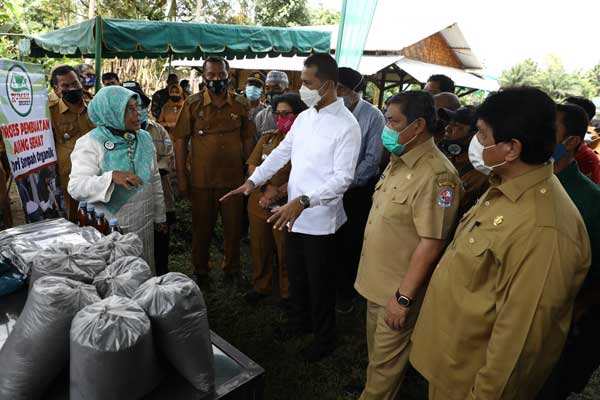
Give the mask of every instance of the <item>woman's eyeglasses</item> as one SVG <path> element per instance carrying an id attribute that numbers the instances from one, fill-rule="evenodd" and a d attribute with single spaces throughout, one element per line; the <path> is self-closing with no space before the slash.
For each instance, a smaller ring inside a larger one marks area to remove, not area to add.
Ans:
<path id="1" fill-rule="evenodd" d="M 132 114 L 136 113 L 141 114 L 141 107 L 137 106 L 127 106 L 125 110 L 127 114 Z"/>

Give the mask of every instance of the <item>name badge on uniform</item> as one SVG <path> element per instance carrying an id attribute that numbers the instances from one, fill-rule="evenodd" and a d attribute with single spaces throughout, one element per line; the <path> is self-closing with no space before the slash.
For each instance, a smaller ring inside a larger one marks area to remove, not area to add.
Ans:
<path id="1" fill-rule="evenodd" d="M 113 150 L 115 147 L 115 143 L 114 143 L 111 141 L 107 141 L 103 143 L 106 150 Z"/>

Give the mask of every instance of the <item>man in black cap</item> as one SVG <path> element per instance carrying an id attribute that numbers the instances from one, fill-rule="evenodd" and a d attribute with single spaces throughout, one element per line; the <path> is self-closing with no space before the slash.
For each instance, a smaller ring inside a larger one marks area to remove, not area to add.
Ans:
<path id="1" fill-rule="evenodd" d="M 255 123 L 257 134 L 257 141 L 263 133 L 272 131 L 277 129 L 277 123 L 272 109 L 270 105 L 274 97 L 288 92 L 289 88 L 289 82 L 287 74 L 285 72 L 273 70 L 268 73 L 266 77 L 266 85 L 265 87 L 266 101 L 269 105 L 263 110 L 258 113 L 254 121 Z"/>
<path id="2" fill-rule="evenodd" d="M 124 81 L 122 86 L 138 94 L 141 100 L 141 128 L 150 133 L 155 147 L 158 166 L 161 177 L 161 181 L 163 190 L 166 209 L 167 224 L 171 227 L 175 224 L 175 214 L 174 193 L 171 184 L 170 175 L 172 172 L 174 164 L 174 150 L 172 142 L 168 133 L 162 125 L 155 121 L 148 118 L 148 107 L 150 104 L 150 100 L 145 94 L 139 83 L 135 81 Z M 157 276 L 168 273 L 169 243 L 169 231 L 155 231 L 155 239 L 154 252 Z"/>
<path id="3" fill-rule="evenodd" d="M 248 102 L 249 111 L 248 113 L 248 117 L 250 121 L 254 122 L 256 115 L 266 107 L 263 103 L 264 94 L 265 76 L 261 71 L 252 71 L 248 76 L 245 89 L 245 95 Z"/>
<path id="4" fill-rule="evenodd" d="M 475 107 L 471 106 L 465 106 L 454 111 L 444 108 L 438 109 L 438 117 L 446 125 L 444 138 L 438 142 L 438 146 L 453 164 L 459 173 L 465 191 L 460 204 L 459 213 L 459 217 L 471 207 L 476 201 L 487 189 L 489 185 L 487 176 L 476 170 L 469 160 L 469 153 L 470 145 L 477 130 L 476 124 L 477 120 Z"/>
<path id="5" fill-rule="evenodd" d="M 353 308 L 353 300 L 356 294 L 354 288 L 363 240 L 363 235 L 372 203 L 372 198 L 379 171 L 379 165 L 383 150 L 381 134 L 385 124 L 385 119 L 382 113 L 374 106 L 362 98 L 362 94 L 366 88 L 366 80 L 359 72 L 350 68 L 342 67 L 339 71 L 339 81 L 337 87 L 337 95 L 342 98 L 346 107 L 351 111 L 358 122 L 361 129 L 361 146 L 354 179 L 348 191 L 344 194 L 343 201 L 344 207 L 348 220 L 337 232 L 337 240 L 341 250 L 337 259 L 337 290 L 336 309 L 338 313 L 345 314 L 352 312 Z"/>

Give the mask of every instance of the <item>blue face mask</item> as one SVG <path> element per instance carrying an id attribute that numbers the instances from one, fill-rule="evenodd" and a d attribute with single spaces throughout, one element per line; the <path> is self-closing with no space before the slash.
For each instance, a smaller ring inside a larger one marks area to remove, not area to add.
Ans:
<path id="1" fill-rule="evenodd" d="M 257 87 L 253 86 L 246 86 L 245 93 L 246 96 L 248 100 L 250 100 L 254 101 L 259 99 L 261 95 L 261 89 Z"/>
<path id="2" fill-rule="evenodd" d="M 95 76 L 85 76 L 87 77 L 82 77 L 82 85 L 85 87 L 93 87 L 95 84 L 96 80 Z"/>
<path id="3" fill-rule="evenodd" d="M 564 144 L 562 143 L 558 143 L 555 147 L 554 154 L 553 152 L 552 158 L 554 162 L 557 162 L 561 160 L 568 152 Z"/>
<path id="4" fill-rule="evenodd" d="M 389 151 L 389 152 L 398 156 L 402 154 L 404 150 L 404 144 L 398 143 L 399 133 L 385 126 L 382 132 L 381 136 L 384 148 Z"/>
<path id="5" fill-rule="evenodd" d="M 391 153 L 399 156 L 404 152 L 407 145 L 411 142 L 416 139 L 418 135 L 414 136 L 404 144 L 398 143 L 399 138 L 400 134 L 404 132 L 418 120 L 414 120 L 414 121 L 407 125 L 401 132 L 397 132 L 387 127 L 387 124 L 384 128 L 381 135 L 383 144 L 386 149 Z"/>
<path id="6" fill-rule="evenodd" d="M 148 109 L 146 108 L 141 108 L 140 116 L 141 124 L 142 129 L 145 129 L 147 127 L 148 117 Z"/>

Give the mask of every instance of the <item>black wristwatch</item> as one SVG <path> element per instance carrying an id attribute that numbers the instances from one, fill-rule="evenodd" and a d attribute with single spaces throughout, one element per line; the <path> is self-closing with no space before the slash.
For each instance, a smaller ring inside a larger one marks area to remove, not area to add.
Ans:
<path id="1" fill-rule="evenodd" d="M 399 290 L 397 290 L 396 293 L 396 299 L 399 305 L 408 308 L 411 306 L 413 301 L 408 297 L 404 295 L 400 294 Z"/>
<path id="2" fill-rule="evenodd" d="M 299 201 L 300 203 L 304 208 L 305 209 L 310 207 L 310 199 L 308 196 L 304 195 L 302 195 L 301 197 L 300 195 Z"/>

